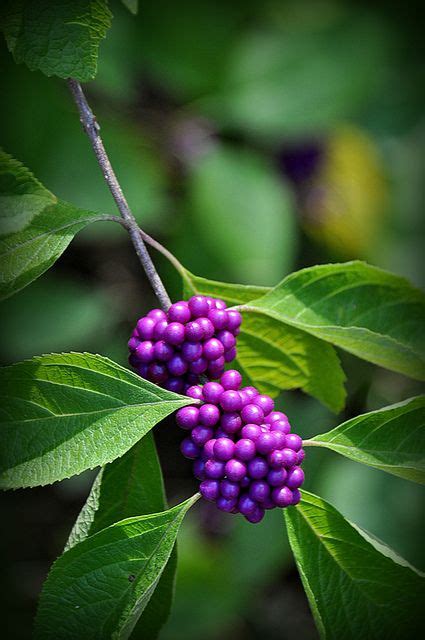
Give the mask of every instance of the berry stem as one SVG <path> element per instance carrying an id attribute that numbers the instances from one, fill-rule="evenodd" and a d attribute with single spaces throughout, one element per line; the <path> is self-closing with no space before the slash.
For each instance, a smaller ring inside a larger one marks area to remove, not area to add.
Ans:
<path id="1" fill-rule="evenodd" d="M 164 310 L 168 310 L 171 304 L 170 298 L 154 265 L 143 240 L 141 231 L 128 204 L 109 159 L 99 132 L 100 127 L 89 105 L 79 82 L 71 78 L 67 82 L 78 109 L 82 126 L 90 141 L 105 180 L 110 190 L 122 218 L 126 222 L 126 226 L 135 249 L 141 263 L 150 282 L 155 294 Z"/>

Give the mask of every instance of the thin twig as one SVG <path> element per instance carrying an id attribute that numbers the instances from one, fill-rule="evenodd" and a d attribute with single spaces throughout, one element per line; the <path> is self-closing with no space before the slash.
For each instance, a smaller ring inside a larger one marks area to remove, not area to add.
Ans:
<path id="1" fill-rule="evenodd" d="M 80 83 L 73 79 L 69 79 L 68 84 L 78 109 L 83 128 L 89 138 L 105 180 L 115 201 L 122 218 L 128 231 L 137 254 L 154 291 L 156 296 L 164 310 L 168 309 L 171 303 L 170 299 L 159 275 L 156 270 L 142 237 L 141 231 L 127 202 L 109 159 L 99 132 L 100 128 L 83 92 Z"/>

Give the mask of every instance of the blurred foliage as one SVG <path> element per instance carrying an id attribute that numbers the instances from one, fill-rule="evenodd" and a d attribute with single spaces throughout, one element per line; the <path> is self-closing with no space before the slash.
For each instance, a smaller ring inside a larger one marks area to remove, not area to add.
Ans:
<path id="1" fill-rule="evenodd" d="M 172 250 L 191 271 L 205 277 L 272 285 L 289 271 L 318 263 L 361 257 L 423 285 L 423 141 L 424 135 L 421 6 L 327 0 L 202 1 L 143 0 L 136 18 L 117 0 L 111 2 L 113 25 L 100 47 L 99 74 L 86 88 L 119 179 L 140 224 Z M 316 638 L 279 519 L 271 512 L 257 529 L 202 505 L 192 514 L 181 535 L 175 608 L 163 635 L 164 640 Z M 124 231 L 107 222 L 82 232 L 51 272 L 0 307 L 4 363 L 44 352 L 76 349 L 99 352 L 125 364 L 127 338 L 136 318 L 155 304 Z M 78 206 L 112 214 L 113 205 L 64 83 L 15 65 L 1 43 L 0 71 L 4 97 L 1 107 L 2 146 L 29 167 L 50 190 Z M 387 542 L 414 564 L 424 568 L 422 488 L 341 458 L 328 451 L 308 450 L 305 465 L 308 491 L 321 492 L 346 516 Z M 17 493 L 5 501 L 5 515 L 16 523 L 16 537 L 7 540 L 10 556 L 5 574 L 12 579 L 5 625 L 7 638 L 27 638 L 39 586 L 51 561 L 59 553 L 90 484 L 87 477 L 48 488 Z M 341 353 L 347 377 L 348 403 L 342 420 L 418 393 L 418 384 Z M 335 417 L 313 399 L 296 391 L 282 394 L 277 404 L 287 413 L 296 431 L 307 438 L 335 426 Z M 194 490 L 189 466 L 176 455 L 179 437 L 171 421 L 163 425 L 159 451 L 172 504 Z M 154 256 L 174 292 L 178 292 L 179 281 L 160 257 Z M 23 540 L 23 531 L 31 531 L 31 541 Z"/>

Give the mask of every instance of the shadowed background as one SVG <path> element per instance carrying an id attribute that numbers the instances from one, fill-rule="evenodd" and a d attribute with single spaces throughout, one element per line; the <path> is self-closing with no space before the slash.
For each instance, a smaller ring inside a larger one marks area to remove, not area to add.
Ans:
<path id="1" fill-rule="evenodd" d="M 424 284 L 420 268 L 424 238 L 422 207 L 423 75 L 424 60 L 419 10 L 414 5 L 395 11 L 380 2 L 189 0 L 181 2 L 141 0 L 138 17 L 131 16 L 119 2 L 111 2 L 114 23 L 101 47 L 98 78 L 86 86 L 114 167 L 140 225 L 169 248 L 195 274 L 226 281 L 272 286 L 292 270 L 315 264 L 360 258 Z M 274 510 L 256 528 L 203 502 L 186 519 L 179 540 L 179 568 L 174 609 L 160 637 L 164 640 L 205 640 L 308 639 L 318 637 L 289 549 L 280 511 Z M 156 304 L 125 231 L 113 223 L 98 223 L 80 233 L 52 270 L 0 307 L 2 364 L 51 351 L 85 350 L 106 355 L 126 365 L 128 335 L 137 319 Z M 65 83 L 15 65 L 1 43 L 2 144 L 59 197 L 89 209 L 115 214 L 113 203 L 80 124 Z M 50 565 L 62 549 L 70 529 L 88 493 L 94 474 L 88 473 L 49 487 L 2 494 L 1 548 L 8 550 L 4 568 L 3 625 L 8 639 L 29 638 L 38 593 Z M 344 515 L 387 542 L 416 566 L 425 570 L 423 539 L 423 490 L 416 485 L 343 459 L 328 451 L 307 450 L 305 487 L 328 498 Z M 278 403 L 304 438 L 325 431 L 344 419 L 418 393 L 418 383 L 340 353 L 347 376 L 348 403 L 339 418 L 301 392 L 283 393 Z M 171 418 L 154 429 L 171 505 L 197 489 L 188 464 L 177 451 L 181 436 Z M 152 252 L 173 300 L 181 298 L 180 280 L 167 262 Z"/>

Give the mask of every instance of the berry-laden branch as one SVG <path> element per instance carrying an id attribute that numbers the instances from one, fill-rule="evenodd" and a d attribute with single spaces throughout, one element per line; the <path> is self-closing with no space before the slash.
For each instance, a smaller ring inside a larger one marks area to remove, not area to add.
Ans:
<path id="1" fill-rule="evenodd" d="M 100 133 L 100 127 L 89 105 L 79 82 L 73 79 L 69 79 L 68 84 L 77 107 L 84 130 L 90 140 L 93 149 L 104 177 L 118 208 L 130 236 L 137 254 L 154 291 L 163 309 L 167 310 L 170 306 L 171 302 L 167 292 L 149 254 L 136 221 L 124 195 L 105 149 Z"/>

